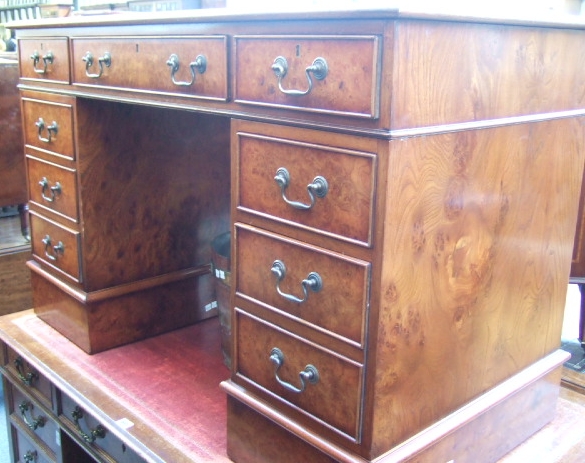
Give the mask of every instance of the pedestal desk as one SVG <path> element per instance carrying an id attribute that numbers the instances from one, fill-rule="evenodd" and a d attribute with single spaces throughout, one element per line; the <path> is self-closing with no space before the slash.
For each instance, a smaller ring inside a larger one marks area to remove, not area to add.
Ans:
<path id="1" fill-rule="evenodd" d="M 18 23 L 21 98 L 30 201 L 34 311 L 0 320 L 14 451 L 25 461 L 216 461 L 229 457 L 236 462 L 495 461 L 553 418 L 564 352 L 558 351 L 585 152 L 585 24 L 565 17 L 526 20 L 402 11 L 391 9 L 257 14 L 226 10 L 136 15 L 119 14 Z M 221 355 L 201 346 L 219 337 L 210 263 L 210 240 L 231 230 L 231 324 L 233 347 L 230 373 L 222 366 Z M 222 397 L 206 393 L 211 379 Z"/>

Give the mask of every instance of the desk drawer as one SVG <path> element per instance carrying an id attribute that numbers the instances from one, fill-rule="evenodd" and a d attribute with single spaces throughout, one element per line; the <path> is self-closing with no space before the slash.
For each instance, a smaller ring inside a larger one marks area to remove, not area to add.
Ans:
<path id="1" fill-rule="evenodd" d="M 236 36 L 235 41 L 235 100 L 240 103 L 268 106 L 373 119 L 378 117 L 379 97 L 379 40 L 377 36 Z"/>
<path id="2" fill-rule="evenodd" d="M 52 409 L 52 389 L 50 381 L 27 362 L 16 352 L 11 348 L 7 346 L 7 362 L 6 366 L 7 370 L 11 372 L 14 377 L 18 379 L 18 383 L 28 394 L 32 396 L 48 408 Z"/>
<path id="3" fill-rule="evenodd" d="M 276 395 L 276 401 L 318 422 L 331 426 L 347 438 L 356 442 L 360 441 L 361 427 L 363 380 L 363 365 L 344 358 L 279 328 L 236 309 L 237 363 L 237 373 L 241 378 L 273 396 Z M 299 373 L 314 370 L 313 377 L 319 376 L 316 384 L 308 380 L 303 381 L 306 387 L 302 392 L 303 388 Z M 282 364 L 277 369 L 277 361 Z"/>
<path id="4" fill-rule="evenodd" d="M 39 463 L 55 463 L 56 461 L 55 455 L 48 449 L 44 448 L 43 445 L 18 427 L 12 424 L 12 428 L 15 436 L 15 457 L 19 459 L 15 461 L 26 463 L 30 462 Z"/>
<path id="5" fill-rule="evenodd" d="M 27 155 L 27 163 L 29 186 L 29 195 L 30 201 L 42 207 L 64 216 L 73 222 L 78 223 L 77 191 L 76 170 L 64 167 Z"/>
<path id="6" fill-rule="evenodd" d="M 66 228 L 58 224 L 40 216 L 31 210 L 30 215 L 31 241 L 33 257 L 37 260 L 64 274 L 74 281 L 81 282 L 80 244 L 80 233 Z"/>
<path id="7" fill-rule="evenodd" d="M 152 38 L 140 37 L 128 37 L 111 39 L 97 38 L 76 38 L 72 40 L 73 78 L 74 83 L 122 88 L 132 90 L 180 94 L 193 97 L 220 100 L 227 100 L 227 45 L 225 36 L 203 36 L 199 37 Z M 178 65 L 178 67 L 172 77 L 172 69 Z M 190 63 L 198 63 L 191 68 Z M 92 59 L 94 64 L 87 65 Z"/>
<path id="8" fill-rule="evenodd" d="M 275 310 L 315 328 L 341 338 L 363 348 L 366 315 L 369 304 L 368 289 L 370 266 L 367 262 L 341 255 L 280 236 L 242 225 L 237 225 L 236 233 L 237 266 L 236 273 L 236 293 L 268 305 Z"/>
<path id="9" fill-rule="evenodd" d="M 23 96 L 22 102 L 24 126 L 23 130 L 26 144 L 62 158 L 69 160 L 75 159 L 74 140 L 74 127 L 73 104 L 74 100 L 66 97 L 55 97 L 54 101 L 36 99 Z"/>
<path id="10" fill-rule="evenodd" d="M 19 388 L 11 386 L 11 409 L 14 414 L 19 417 L 22 422 L 23 427 L 26 427 L 43 442 L 55 453 L 59 453 L 59 445 L 56 438 L 58 431 L 58 426 L 51 416 L 47 415 L 34 401 L 21 392 Z"/>
<path id="11" fill-rule="evenodd" d="M 327 145 L 315 143 L 315 139 L 324 140 L 323 135 L 304 130 L 268 127 L 258 124 L 242 124 L 242 131 L 236 123 L 234 136 L 237 161 L 237 208 L 252 213 L 270 217 L 275 220 L 371 247 L 376 167 L 376 155 L 360 148 L 373 148 L 371 141 L 363 141 L 357 137 L 331 138 L 332 142 L 353 142 L 352 149 L 337 145 Z"/>
<path id="12" fill-rule="evenodd" d="M 53 81 L 67 84 L 70 82 L 69 73 L 70 64 L 69 59 L 68 38 L 58 38 L 44 39 L 18 39 L 18 46 L 20 70 L 20 74 L 23 79 L 40 79 L 46 81 Z"/>
<path id="13" fill-rule="evenodd" d="M 87 447 L 91 448 L 93 452 L 97 453 L 104 461 L 114 461 L 117 463 L 144 463 L 144 460 L 128 447 L 102 423 L 83 408 L 67 395 L 61 393 L 61 408 L 60 419 L 67 428 Z"/>

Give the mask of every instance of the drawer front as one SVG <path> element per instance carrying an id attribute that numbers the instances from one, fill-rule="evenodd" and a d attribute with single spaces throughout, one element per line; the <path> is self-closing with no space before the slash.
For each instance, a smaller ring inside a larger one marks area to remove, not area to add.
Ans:
<path id="1" fill-rule="evenodd" d="M 70 81 L 69 75 L 70 63 L 69 59 L 68 38 L 52 38 L 50 39 L 18 39 L 18 46 L 20 69 L 20 74 L 23 79 L 31 79 L 58 82 L 68 84 Z"/>
<path id="2" fill-rule="evenodd" d="M 79 221 L 78 216 L 76 170 L 67 168 L 27 155 L 27 164 L 29 184 L 29 197 L 31 202 L 63 216 L 76 223 Z"/>
<path id="3" fill-rule="evenodd" d="M 240 103 L 289 108 L 299 110 L 377 119 L 379 103 L 379 71 L 378 66 L 379 40 L 376 36 L 236 36 L 235 40 L 235 100 Z"/>
<path id="4" fill-rule="evenodd" d="M 56 438 L 58 431 L 58 427 L 55 421 L 49 416 L 32 400 L 24 394 L 16 387 L 11 388 L 12 407 L 13 413 L 17 415 L 23 422 L 23 426 L 28 428 L 34 434 L 51 449 L 55 453 L 59 453 L 59 445 Z"/>
<path id="5" fill-rule="evenodd" d="M 81 271 L 80 254 L 80 233 L 66 228 L 54 222 L 39 216 L 31 210 L 30 215 L 31 241 L 33 257 L 38 260 L 51 267 L 58 270 L 76 282 L 80 282 Z"/>
<path id="6" fill-rule="evenodd" d="M 361 437 L 361 427 L 363 380 L 363 366 L 306 341 L 237 309 L 236 310 L 237 362 L 237 373 L 240 378 L 258 387 L 274 397 L 277 401 L 314 420 L 334 429 L 345 437 L 355 442 L 359 442 Z M 299 377 L 301 372 L 305 372 L 314 379 L 304 381 L 305 388 Z"/>
<path id="7" fill-rule="evenodd" d="M 27 394 L 33 397 L 45 406 L 50 409 L 52 408 L 52 390 L 50 381 L 45 376 L 40 373 L 17 353 L 11 348 L 7 346 L 7 362 L 6 367 L 13 375 L 17 380 L 19 385 L 25 390 Z"/>
<path id="8" fill-rule="evenodd" d="M 75 159 L 75 154 L 73 137 L 74 131 L 73 100 L 61 98 L 63 102 L 39 100 L 23 97 L 22 102 L 24 126 L 23 130 L 26 144 L 66 159 L 71 160 Z"/>
<path id="9" fill-rule="evenodd" d="M 72 40 L 73 78 L 74 83 L 122 88 L 132 90 L 140 90 L 178 94 L 194 97 L 221 100 L 227 100 L 227 50 L 226 37 L 222 36 L 198 37 L 157 38 L 131 37 L 111 39 L 97 38 L 77 38 Z M 91 60 L 92 66 L 87 65 Z"/>
<path id="10" fill-rule="evenodd" d="M 60 419 L 67 428 L 83 442 L 86 446 L 90 448 L 104 460 L 109 461 L 113 460 L 117 463 L 142 463 L 145 461 L 137 455 L 134 451 L 129 448 L 101 422 L 89 413 L 72 399 L 65 394 L 61 394 L 61 410 Z"/>
<path id="11" fill-rule="evenodd" d="M 237 267 L 236 272 L 236 294 L 256 300 L 283 314 L 363 348 L 367 309 L 369 305 L 368 291 L 370 272 L 370 263 L 338 254 L 277 235 L 237 224 L 236 233 Z"/>
<path id="12" fill-rule="evenodd" d="M 259 133 L 238 132 L 236 144 L 237 168 L 237 207 L 248 212 L 269 217 L 275 220 L 367 246 L 372 245 L 372 232 L 376 162 L 376 154 L 305 142 L 299 137 L 294 140 L 263 135 Z M 302 130 L 290 134 L 302 134 Z"/>
<path id="13" fill-rule="evenodd" d="M 15 442 L 15 449 L 14 447 L 16 461 L 21 462 L 48 463 L 52 463 L 56 462 L 55 454 L 53 455 L 39 443 L 37 442 L 30 436 L 16 426 L 12 425 L 13 433 L 16 437 Z"/>

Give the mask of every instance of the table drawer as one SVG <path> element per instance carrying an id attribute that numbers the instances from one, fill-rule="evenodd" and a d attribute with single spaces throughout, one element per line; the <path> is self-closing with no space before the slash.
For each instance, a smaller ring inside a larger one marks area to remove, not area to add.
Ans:
<path id="1" fill-rule="evenodd" d="M 49 409 L 52 409 L 52 387 L 50 382 L 45 376 L 40 373 L 17 353 L 11 348 L 7 346 L 7 360 L 6 369 L 11 372 L 14 377 L 18 379 L 18 384 L 26 391 L 28 395 L 32 396 Z"/>
<path id="2" fill-rule="evenodd" d="M 237 207 L 242 210 L 316 232 L 368 246 L 372 246 L 372 232 L 376 168 L 376 157 L 375 153 L 359 150 L 361 139 L 352 139 L 357 149 L 314 143 L 314 136 L 308 136 L 307 131 L 282 128 L 269 128 L 266 136 L 261 124 L 255 126 L 250 124 L 243 127 L 259 129 L 252 131 L 240 131 L 236 125 L 235 147 L 237 159 L 236 179 L 237 191 Z M 320 140 L 328 139 L 321 134 Z"/>
<path id="3" fill-rule="evenodd" d="M 55 421 L 36 404 L 36 402 L 27 397 L 19 388 L 11 386 L 11 411 L 22 420 L 24 428 L 26 427 L 43 442 L 55 453 L 59 453 L 59 444 L 56 437 L 58 432 L 58 427 Z"/>
<path id="4" fill-rule="evenodd" d="M 102 423 L 88 412 L 71 398 L 65 394 L 61 394 L 61 410 L 60 419 L 66 427 L 84 443 L 88 447 L 106 461 L 114 461 L 117 463 L 142 463 L 145 461 L 137 455 L 133 450 L 128 447 Z"/>
<path id="5" fill-rule="evenodd" d="M 76 170 L 64 167 L 27 155 L 27 163 L 29 186 L 29 197 L 31 202 L 63 216 L 76 223 L 79 222 L 77 202 L 77 191 Z"/>
<path id="6" fill-rule="evenodd" d="M 68 84 L 70 81 L 69 71 L 70 67 L 68 43 L 68 38 L 54 38 L 48 39 L 40 38 L 38 39 L 18 39 L 18 46 L 20 70 L 20 74 L 23 79 L 40 79 L 44 81 L 50 81 Z"/>
<path id="7" fill-rule="evenodd" d="M 369 291 L 370 264 L 366 262 L 260 230 L 237 224 L 236 229 L 236 250 L 237 254 L 236 291 L 239 295 L 256 300 L 285 315 L 319 330 L 323 331 L 363 348 L 367 309 L 369 305 Z"/>
<path id="8" fill-rule="evenodd" d="M 367 118 L 377 118 L 379 110 L 379 38 L 375 36 L 277 36 L 235 36 L 235 101 L 242 103 Z"/>
<path id="9" fill-rule="evenodd" d="M 112 39 L 96 38 L 72 38 L 73 79 L 74 83 L 122 88 L 130 90 L 145 90 L 150 92 L 177 93 L 186 96 L 219 100 L 227 100 L 227 45 L 225 36 L 200 36 L 196 37 L 172 37 L 168 38 L 156 37 L 121 37 Z"/>
<path id="10" fill-rule="evenodd" d="M 74 281 L 81 282 L 80 243 L 80 233 L 76 231 L 69 229 L 38 215 L 31 209 L 30 214 L 31 240 L 33 258 L 63 273 Z"/>
<path id="11" fill-rule="evenodd" d="M 22 430 L 17 426 L 12 425 L 13 433 L 15 436 L 15 449 L 14 447 L 16 461 L 26 463 L 30 462 L 39 463 L 55 463 L 56 461 L 55 455 L 51 453 L 51 451 L 43 447 L 43 446 L 40 442 L 36 442 L 34 438 Z"/>
<path id="12" fill-rule="evenodd" d="M 74 140 L 74 130 L 73 99 L 62 97 L 57 98 L 53 101 L 36 99 L 23 96 L 22 102 L 24 126 L 23 130 L 26 144 L 66 159 L 71 160 L 75 159 Z"/>
<path id="13" fill-rule="evenodd" d="M 237 373 L 240 378 L 265 391 L 279 402 L 322 424 L 332 427 L 343 436 L 355 442 L 360 442 L 361 428 L 363 381 L 363 365 L 352 361 L 265 322 L 236 308 Z M 300 376 L 304 372 L 313 378 L 301 381 Z"/>

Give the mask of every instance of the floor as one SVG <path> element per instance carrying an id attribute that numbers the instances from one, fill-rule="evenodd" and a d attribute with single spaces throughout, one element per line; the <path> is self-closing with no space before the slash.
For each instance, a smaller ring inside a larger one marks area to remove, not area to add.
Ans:
<path id="1" fill-rule="evenodd" d="M 558 418 L 526 443 L 504 458 L 505 463 L 524 463 L 528 461 L 532 463 L 575 463 L 585 461 L 585 394 L 580 394 L 563 387 L 558 409 Z M 577 285 L 569 285 L 562 336 L 563 340 L 576 340 L 578 336 L 578 328 L 580 301 L 580 294 Z M 14 248 L 19 248 L 27 245 L 20 232 L 20 224 L 18 216 L 3 217 L 0 210 L 0 254 Z M 0 463 L 12 463 L 9 457 L 7 427 L 4 405 L 3 392 L 0 383 Z M 572 374 L 585 377 L 583 373 L 579 375 L 575 372 Z"/>

